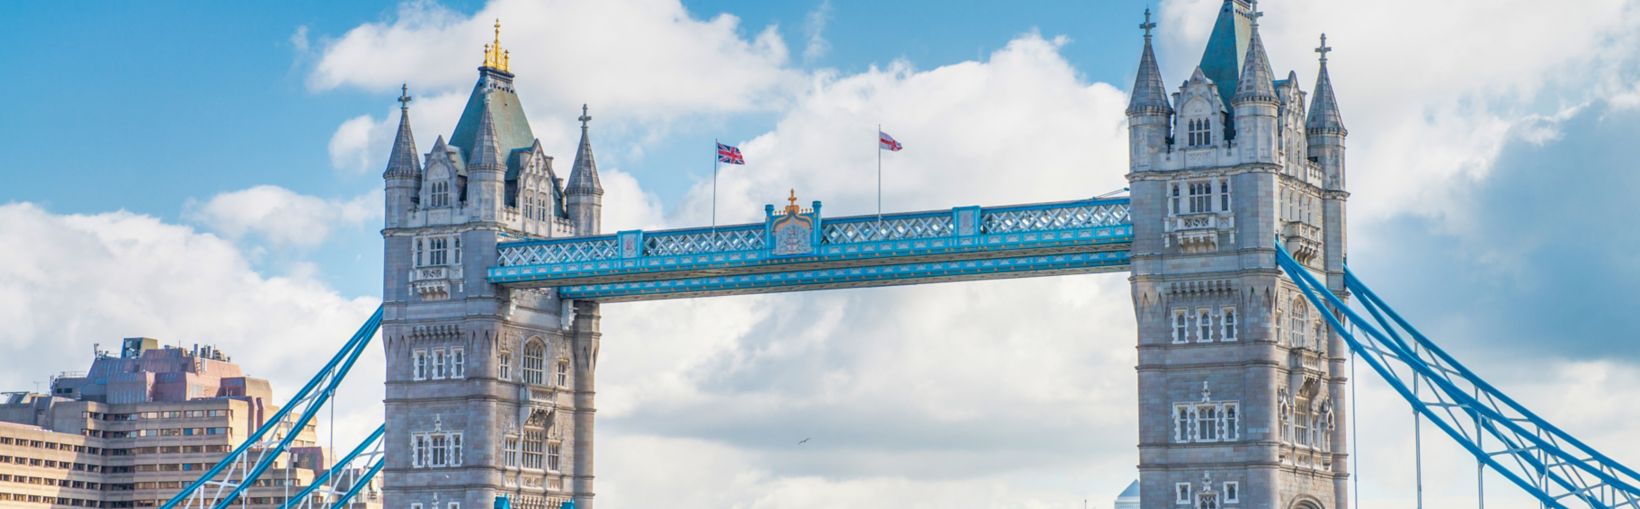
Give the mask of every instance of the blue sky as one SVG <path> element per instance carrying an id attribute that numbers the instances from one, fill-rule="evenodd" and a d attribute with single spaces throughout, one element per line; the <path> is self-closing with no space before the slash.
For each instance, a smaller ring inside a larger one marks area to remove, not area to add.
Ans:
<path id="1" fill-rule="evenodd" d="M 410 81 L 418 147 L 450 132 L 493 18 L 500 16 L 531 125 L 566 176 L 578 105 L 592 102 L 593 140 L 607 188 L 604 224 L 611 228 L 698 225 L 709 210 L 711 138 L 741 143 L 751 163 L 723 174 L 719 214 L 745 220 L 792 188 L 841 215 L 873 207 L 871 130 L 878 121 L 908 147 L 886 162 L 884 197 L 889 210 L 1050 200 L 1099 194 L 1122 185 L 1127 153 L 1122 114 L 1139 51 L 1140 12 L 1156 8 L 1158 57 L 1170 88 L 1183 81 L 1198 58 L 1219 0 L 991 3 L 826 1 L 774 2 L 627 0 L 462 2 L 0 4 L 0 17 L 15 21 L 0 37 L 0 143 L 8 155 L 0 191 L 0 233 L 24 249 L 0 250 L 0 356 L 29 359 L 32 366 L 0 372 L 0 388 L 25 388 L 57 371 L 81 369 L 91 344 L 131 335 L 217 343 L 282 387 L 305 380 L 312 351 L 326 351 L 375 306 L 380 286 L 380 174 L 397 114 L 398 83 Z M 1133 476 L 1133 321 L 1126 280 L 1117 276 L 1079 277 L 618 305 L 605 310 L 606 353 L 600 375 L 600 464 L 650 465 L 599 472 L 611 507 L 653 507 L 657 491 L 684 507 L 718 507 L 743 500 L 883 507 L 928 500 L 988 501 L 990 506 L 1097 507 Z M 1293 70 L 1306 91 L 1314 85 L 1316 36 L 1329 33 L 1332 75 L 1350 132 L 1351 260 L 1375 288 L 1482 374 L 1619 457 L 1640 457 L 1629 437 L 1640 411 L 1608 403 L 1640 397 L 1639 324 L 1621 318 L 1640 275 L 1640 237 L 1626 213 L 1635 182 L 1629 147 L 1640 118 L 1640 6 L 1632 0 L 1592 0 L 1550 9 L 1532 0 L 1269 1 L 1264 34 L 1278 76 Z M 1371 506 L 1407 505 L 1410 437 L 1404 424 L 1388 419 L 1362 427 L 1363 499 Z M 379 414 L 380 386 L 366 383 L 346 392 L 341 431 L 365 429 Z M 1381 386 L 1363 380 L 1362 416 L 1400 415 L 1407 409 Z M 1454 450 L 1432 450 L 1431 475 L 1468 479 L 1474 465 Z M 1472 488 L 1453 484 L 1431 492 L 1439 502 L 1467 504 Z M 801 431 L 827 446 L 794 450 L 784 435 Z M 700 474 L 715 469 L 745 473 L 731 479 Z"/>

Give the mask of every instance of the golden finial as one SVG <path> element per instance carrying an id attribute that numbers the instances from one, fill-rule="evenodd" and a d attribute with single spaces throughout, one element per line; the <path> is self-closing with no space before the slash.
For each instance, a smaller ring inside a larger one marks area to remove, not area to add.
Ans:
<path id="1" fill-rule="evenodd" d="M 499 41 L 500 22 L 498 18 L 494 25 L 494 41 L 490 44 L 485 44 L 485 52 L 484 67 L 486 67 L 504 72 L 509 72 L 510 57 L 509 52 L 503 49 Z"/>
<path id="2" fill-rule="evenodd" d="M 783 210 L 788 214 L 801 214 L 801 209 L 796 203 L 797 199 L 795 195 L 795 190 L 794 188 L 790 190 L 790 194 L 788 199 L 789 205 Z"/>

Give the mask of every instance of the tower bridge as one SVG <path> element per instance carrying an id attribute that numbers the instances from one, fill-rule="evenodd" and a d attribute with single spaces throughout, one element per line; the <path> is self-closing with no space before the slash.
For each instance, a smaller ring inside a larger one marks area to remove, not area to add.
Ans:
<path id="1" fill-rule="evenodd" d="M 1260 37 L 1256 4 L 1225 0 L 1199 65 L 1174 93 L 1165 88 L 1153 48 L 1148 10 L 1138 72 L 1128 108 L 1130 196 L 885 214 L 828 218 L 819 200 L 800 207 L 793 191 L 784 206 L 766 205 L 763 222 L 654 231 L 602 231 L 602 189 L 590 139 L 590 116 L 582 110 L 580 142 L 567 178 L 562 180 L 524 117 L 498 28 L 465 109 L 449 140 L 439 136 L 426 154 L 418 151 L 409 125 L 409 93 L 401 94 L 401 120 L 386 170 L 383 306 L 270 422 L 307 424 L 379 329 L 386 362 L 385 425 L 351 455 L 365 472 L 384 476 L 385 506 L 396 508 L 484 508 L 499 496 L 527 509 L 594 506 L 595 393 L 602 304 L 613 302 L 1128 271 L 1138 329 L 1138 487 L 1144 508 L 1332 509 L 1349 507 L 1348 360 L 1355 354 L 1418 412 L 1490 471 L 1549 507 L 1640 507 L 1640 475 L 1544 420 L 1477 376 L 1406 321 L 1347 268 L 1345 130 L 1328 71 L 1324 35 L 1313 90 L 1301 90 L 1296 72 L 1277 80 Z M 266 428 L 164 506 L 227 507 L 284 449 L 289 429 Z M 352 495 L 321 488 L 292 504 L 335 503 Z"/>

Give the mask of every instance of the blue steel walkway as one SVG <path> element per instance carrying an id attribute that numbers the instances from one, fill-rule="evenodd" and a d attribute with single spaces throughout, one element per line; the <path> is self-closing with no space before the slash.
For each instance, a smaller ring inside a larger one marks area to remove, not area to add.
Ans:
<path id="1" fill-rule="evenodd" d="M 624 231 L 609 235 L 505 242 L 498 246 L 499 265 L 488 270 L 488 281 L 512 287 L 530 288 L 557 287 L 562 298 L 611 302 L 839 288 L 852 288 L 983 279 L 996 279 L 1128 270 L 1132 232 L 1128 197 L 993 207 L 957 207 L 949 210 L 825 218 L 818 200 L 807 210 L 792 204 L 779 210 L 767 204 L 765 222 L 659 231 Z"/>

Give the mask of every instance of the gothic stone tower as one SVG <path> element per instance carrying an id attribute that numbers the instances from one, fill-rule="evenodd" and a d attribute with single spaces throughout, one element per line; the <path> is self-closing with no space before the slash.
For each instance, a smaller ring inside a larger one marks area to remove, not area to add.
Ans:
<path id="1" fill-rule="evenodd" d="M 485 269 L 496 264 L 497 242 L 508 239 L 537 238 L 598 233 L 602 193 L 586 131 L 587 118 L 583 107 L 582 136 L 567 188 L 553 171 L 551 158 L 535 139 L 513 88 L 507 53 L 499 45 L 499 22 L 496 42 L 487 47 L 478 80 L 448 143 L 441 135 L 423 159 L 418 157 L 408 119 L 408 94 L 401 95 L 401 123 L 384 176 L 386 209 L 382 336 L 386 358 L 386 438 L 390 451 L 384 471 L 385 507 L 424 509 L 487 509 L 497 495 L 508 495 L 516 508 L 545 509 L 572 498 L 581 509 L 593 507 L 593 451 L 594 373 L 599 344 L 597 304 L 560 301 L 554 291 L 509 290 L 486 282 Z"/>
<path id="2" fill-rule="evenodd" d="M 1341 295 L 1345 245 L 1344 130 L 1326 68 L 1324 35 L 1315 98 L 1308 112 L 1295 74 L 1275 80 L 1258 29 L 1256 2 L 1225 0 L 1200 65 L 1169 99 L 1153 52 L 1147 11 L 1144 47 L 1128 113 L 1131 145 L 1130 182 L 1134 231 L 1132 292 L 1138 323 L 1139 442 L 1142 502 L 1146 509 L 1330 509 L 1347 507 L 1345 421 L 1346 349 L 1275 264 L 1274 248 L 1279 242 Z"/>

